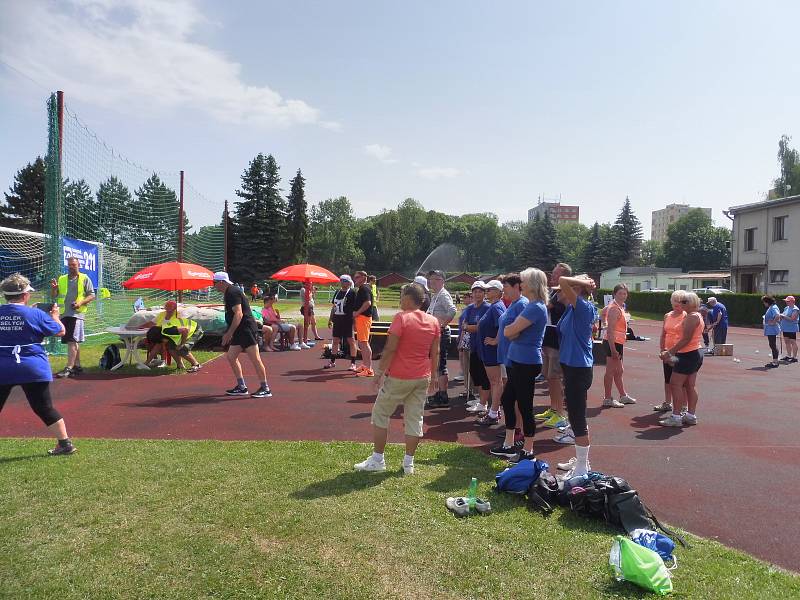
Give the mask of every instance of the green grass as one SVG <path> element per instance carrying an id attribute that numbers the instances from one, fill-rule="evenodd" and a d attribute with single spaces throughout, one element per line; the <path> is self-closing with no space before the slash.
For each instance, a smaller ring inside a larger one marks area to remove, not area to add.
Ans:
<path id="1" fill-rule="evenodd" d="M 404 478 L 395 470 L 382 474 L 353 473 L 351 465 L 367 456 L 368 446 L 356 443 L 125 441 L 76 440 L 80 451 L 71 457 L 43 457 L 47 441 L 0 439 L 0 488 L 4 491 L 0 509 L 0 598 L 192 598 L 641 598 L 649 595 L 629 584 L 615 582 L 606 569 L 613 532 L 600 523 L 584 520 L 560 509 L 549 517 L 528 511 L 520 498 L 492 493 L 490 483 L 502 464 L 475 450 L 451 444 L 423 444 L 418 455 L 416 476 Z M 800 578 L 710 541 L 692 538 L 693 549 L 680 549 L 674 598 L 784 598 L 800 596 Z M 446 496 L 464 494 L 471 476 L 480 478 L 479 494 L 491 500 L 495 513 L 458 520 L 443 507 Z M 397 468 L 403 449 L 391 445 L 386 453 L 390 467 Z"/>
<path id="2" fill-rule="evenodd" d="M 87 373 L 104 372 L 99 366 L 99 361 L 107 345 L 114 343 L 121 345 L 119 338 L 112 334 L 101 334 L 94 336 L 88 337 L 85 343 L 80 344 L 80 351 L 81 363 Z M 127 374 L 135 374 L 143 376 L 152 376 L 181 373 L 177 371 L 175 361 L 165 368 L 146 370 L 138 370 L 135 365 L 125 365 L 114 373 Z M 62 354 L 49 356 L 50 365 L 54 372 L 62 370 L 66 365 L 67 360 L 65 345 Z M 202 364 L 218 356 L 218 352 L 203 350 L 197 350 L 192 353 L 198 361 Z M 144 361 L 145 355 L 145 349 L 139 349 L 140 356 Z M 124 349 L 120 347 L 121 356 L 124 357 Z M 189 361 L 184 361 L 185 366 L 189 367 Z"/>

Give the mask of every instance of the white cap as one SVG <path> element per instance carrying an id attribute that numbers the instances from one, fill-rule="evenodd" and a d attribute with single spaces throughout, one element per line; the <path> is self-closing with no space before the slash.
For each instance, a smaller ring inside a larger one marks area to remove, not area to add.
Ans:
<path id="1" fill-rule="evenodd" d="M 419 275 L 414 278 L 414 283 L 421 285 L 427 292 L 428 288 L 427 280 L 424 276 L 420 275 Z"/>
<path id="2" fill-rule="evenodd" d="M 502 292 L 503 290 L 503 283 L 498 280 L 494 279 L 485 284 L 485 287 L 488 291 L 489 288 L 493 288 L 498 290 Z"/>
<path id="3" fill-rule="evenodd" d="M 475 281 L 472 285 L 470 289 L 480 289 L 484 290 L 486 289 L 486 285 L 481 279 Z"/>
<path id="4" fill-rule="evenodd" d="M 233 282 L 229 278 L 227 272 L 221 271 L 214 273 L 213 278 L 213 282 L 221 281 L 233 285 Z"/>
<path id="5" fill-rule="evenodd" d="M 344 274 L 340 276 L 340 282 L 349 282 L 352 286 L 353 282 L 353 281 L 350 275 L 346 274 Z"/>

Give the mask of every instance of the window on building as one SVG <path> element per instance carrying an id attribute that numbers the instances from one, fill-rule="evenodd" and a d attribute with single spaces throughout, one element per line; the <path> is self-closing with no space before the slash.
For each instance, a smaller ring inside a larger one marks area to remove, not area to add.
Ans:
<path id="1" fill-rule="evenodd" d="M 788 216 L 781 216 L 779 217 L 774 217 L 773 222 L 773 241 L 787 240 L 785 227 Z"/>
<path id="2" fill-rule="evenodd" d="M 635 291 L 639 292 L 640 290 L 641 292 L 641 283 L 636 283 L 635 286 Z"/>
<path id="3" fill-rule="evenodd" d="M 683 284 L 681 285 L 680 286 L 680 290 L 685 290 L 683 291 L 687 290 L 687 285 Z"/>
<path id="4" fill-rule="evenodd" d="M 674 291 L 675 289 L 675 284 L 668 284 L 668 291 Z"/>
<path id="5" fill-rule="evenodd" d="M 788 283 L 788 270 L 770 270 L 770 284 L 784 284 Z"/>
<path id="6" fill-rule="evenodd" d="M 755 233 L 757 228 L 747 228 L 744 232 L 744 250 L 747 251 L 755 250 Z"/>

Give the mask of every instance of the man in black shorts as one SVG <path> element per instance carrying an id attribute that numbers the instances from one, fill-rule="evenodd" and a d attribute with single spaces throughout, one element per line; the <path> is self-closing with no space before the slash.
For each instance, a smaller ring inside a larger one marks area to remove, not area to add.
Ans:
<path id="1" fill-rule="evenodd" d="M 327 369 L 334 368 L 340 345 L 342 339 L 345 339 L 350 351 L 350 371 L 356 371 L 356 346 L 353 334 L 354 323 L 353 312 L 355 308 L 356 293 L 353 289 L 353 280 L 349 275 L 345 274 L 340 277 L 341 289 L 337 291 L 332 300 L 332 305 L 328 326 L 332 328 L 332 337 L 333 337 L 330 362 L 323 367 Z"/>
<path id="2" fill-rule="evenodd" d="M 226 395 L 239 396 L 250 395 L 243 376 L 239 356 L 243 351 L 248 355 L 259 377 L 260 383 L 259 389 L 253 393 L 251 397 L 262 398 L 271 397 L 272 395 L 267 383 L 266 370 L 260 358 L 257 339 L 257 326 L 244 292 L 232 283 L 226 272 L 216 272 L 213 277 L 215 290 L 224 294 L 225 316 L 227 328 L 222 338 L 222 345 L 227 348 L 226 356 L 236 378 L 236 387 L 226 391 Z"/>

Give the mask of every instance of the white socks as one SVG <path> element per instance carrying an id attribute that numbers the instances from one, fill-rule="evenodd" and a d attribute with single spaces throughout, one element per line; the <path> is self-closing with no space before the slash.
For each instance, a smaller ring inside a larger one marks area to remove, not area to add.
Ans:
<path id="1" fill-rule="evenodd" d="M 583 446 L 575 445 L 577 463 L 575 466 L 575 475 L 584 475 L 588 474 L 589 465 L 588 460 L 589 450 L 590 446 Z"/>
<path id="2" fill-rule="evenodd" d="M 414 456 L 409 455 L 405 453 L 403 460 L 403 466 L 407 467 L 408 466 L 412 466 L 414 463 Z"/>

